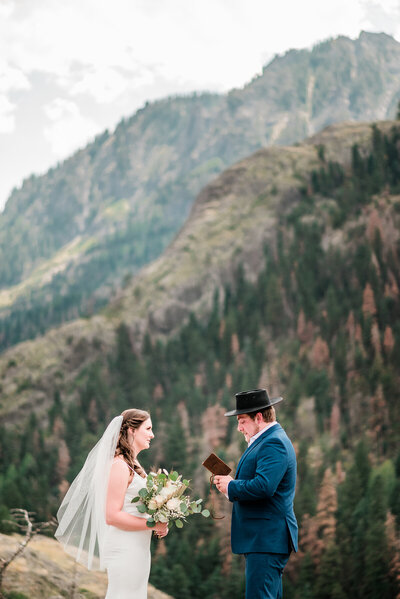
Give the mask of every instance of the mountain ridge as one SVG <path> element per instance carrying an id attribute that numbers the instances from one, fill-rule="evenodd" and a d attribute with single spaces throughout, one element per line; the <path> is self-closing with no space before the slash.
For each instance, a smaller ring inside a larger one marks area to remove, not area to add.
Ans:
<path id="1" fill-rule="evenodd" d="M 107 132 L 41 177 L 32 177 L 11 196 L 0 219 L 0 346 L 4 348 L 18 341 L 43 333 L 47 328 L 77 317 L 90 315 L 107 303 L 124 276 L 131 276 L 163 252 L 185 220 L 195 197 L 202 187 L 225 168 L 257 150 L 272 143 L 286 145 L 300 140 L 330 123 L 347 119 L 374 120 L 393 115 L 400 92 L 400 43 L 386 35 L 363 33 L 355 41 L 342 37 L 319 44 L 311 50 L 292 50 L 270 62 L 261 74 L 244 87 L 224 95 L 202 94 L 164 99 L 145 106 L 129 118 L 122 120 L 113 132 Z"/>
<path id="2" fill-rule="evenodd" d="M 129 328 L 132 346 L 139 352 L 145 333 L 163 338 L 175 332 L 193 312 L 200 318 L 210 311 L 216 289 L 222 292 L 225 285 L 232 282 L 237 265 L 242 262 L 247 276 L 254 280 L 263 263 L 264 246 L 275 239 L 277 215 L 300 201 L 299 187 L 307 185 L 312 170 L 320 166 L 319 149 L 323 144 L 327 158 L 341 160 L 344 167 L 351 161 L 351 149 L 356 142 L 365 153 L 371 145 L 371 124 L 349 123 L 330 127 L 303 143 L 287 148 L 274 147 L 260 150 L 248 158 L 230 167 L 200 193 L 192 209 L 191 215 L 174 241 L 162 256 L 146 267 L 114 298 L 103 312 L 91 318 L 71 322 L 49 332 L 42 338 L 22 343 L 6 351 L 0 358 L 0 376 L 2 380 L 2 394 L 0 413 L 4 422 L 17 424 L 25 410 L 33 408 L 39 413 L 46 413 L 56 388 L 68 392 L 69 383 L 86 367 L 100 356 L 115 347 L 117 326 L 122 322 Z M 395 123 L 390 121 L 378 124 L 383 132 L 388 132 Z"/>

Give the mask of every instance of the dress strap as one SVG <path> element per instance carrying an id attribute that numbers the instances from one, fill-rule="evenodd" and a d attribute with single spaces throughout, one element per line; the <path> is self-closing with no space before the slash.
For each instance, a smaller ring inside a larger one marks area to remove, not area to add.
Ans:
<path id="1" fill-rule="evenodd" d="M 118 460 L 123 462 L 133 473 L 134 475 L 135 473 L 135 472 L 133 468 L 124 460 L 121 458 L 118 457 L 118 456 L 114 458 L 116 459 L 114 460 Z"/>

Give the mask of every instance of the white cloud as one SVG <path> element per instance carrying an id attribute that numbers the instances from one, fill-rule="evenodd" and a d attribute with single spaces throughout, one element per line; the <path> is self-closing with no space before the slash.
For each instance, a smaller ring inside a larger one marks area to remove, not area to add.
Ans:
<path id="1" fill-rule="evenodd" d="M 13 67 L 4 60 L 0 59 L 0 133 L 12 133 L 15 128 L 15 114 L 16 104 L 9 98 L 10 93 L 19 90 L 27 90 L 30 86 L 28 79 L 21 70 Z"/>
<path id="2" fill-rule="evenodd" d="M 397 0 L 379 0 L 379 2 L 375 0 L 365 0 L 362 4 L 364 11 L 364 23 L 365 29 L 380 32 L 385 32 L 397 37 L 400 33 L 400 2 Z"/>
<path id="3" fill-rule="evenodd" d="M 242 86 L 258 73 L 274 54 L 293 48 L 304 48 L 339 34 L 355 38 L 362 29 L 388 32 L 400 38 L 400 0 L 278 0 L 112 0 L 0 0 L 0 133 L 13 134 L 14 147 L 26 145 L 26 132 L 28 123 L 37 123 L 31 135 L 41 154 L 40 169 L 66 156 L 105 128 L 112 128 L 121 117 L 131 114 L 148 99 L 197 90 L 223 91 Z M 32 151 L 18 152 L 18 167 L 23 175 L 34 167 Z M 15 183 L 15 171 L 3 163 L 3 171 L 10 189 Z M 3 138 L 3 147 L 7 147 L 8 139 Z"/>
<path id="4" fill-rule="evenodd" d="M 14 8 L 14 4 L 13 0 L 2 0 L 0 3 L 0 17 L 9 17 L 12 15 Z"/>
<path id="5" fill-rule="evenodd" d="M 0 95 L 0 133 L 5 133 L 7 134 L 12 133 L 15 127 L 15 120 L 14 111 L 15 107 L 8 99 L 5 95 Z"/>
<path id="6" fill-rule="evenodd" d="M 134 90 L 136 85 L 146 85 L 148 78 L 155 75 L 195 89 L 213 88 L 224 89 L 241 85 L 262 67 L 263 59 L 291 47 L 304 47 L 337 33 L 353 36 L 358 35 L 363 14 L 362 1 L 338 0 L 334 3 L 317 0 L 305 0 L 301 3 L 285 0 L 273 4 L 264 0 L 203 0 L 199 1 L 175 0 L 108 0 L 70 0 L 66 2 L 46 0 L 35 0 L 26 11 L 26 1 L 17 0 L 7 28 L 0 29 L 0 55 L 7 54 L 14 63 L 27 72 L 38 70 L 52 74 L 68 93 L 83 91 L 103 101 L 114 101 L 116 94 Z M 81 64 L 80 70 L 73 69 L 76 64 Z"/>
<path id="7" fill-rule="evenodd" d="M 85 70 L 69 87 L 69 93 L 73 96 L 81 94 L 91 94 L 99 103 L 111 103 L 131 89 L 154 83 L 154 76 L 149 69 L 145 69 L 139 67 L 132 72 L 128 72 L 122 69 L 106 66 L 98 67 L 94 66 Z"/>
<path id="8" fill-rule="evenodd" d="M 50 144 L 54 154 L 61 158 L 65 157 L 84 144 L 98 132 L 98 126 L 89 118 L 83 116 L 78 107 L 74 102 L 61 98 L 57 98 L 44 107 L 45 112 L 51 123 L 45 126 L 44 131 L 44 137 Z"/>
<path id="9" fill-rule="evenodd" d="M 0 60 L 0 92 L 8 92 L 13 90 L 30 89 L 30 84 L 28 79 L 21 69 L 18 69 L 5 62 L 4 60 Z"/>

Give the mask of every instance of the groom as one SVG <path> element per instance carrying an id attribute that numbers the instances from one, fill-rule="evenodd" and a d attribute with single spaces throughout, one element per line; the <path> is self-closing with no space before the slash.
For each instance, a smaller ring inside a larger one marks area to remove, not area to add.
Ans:
<path id="1" fill-rule="evenodd" d="M 232 553 L 244 554 L 246 563 L 246 599 L 280 599 L 282 595 L 282 573 L 292 550 L 297 551 L 297 523 L 293 509 L 296 479 L 296 456 L 291 442 L 283 429 L 276 420 L 274 404 L 282 401 L 282 397 L 270 399 L 265 388 L 236 394 L 236 409 L 226 413 L 225 416 L 237 416 L 238 430 L 245 436 L 248 447 L 240 459 L 234 480 L 231 476 L 215 476 L 214 481 L 219 491 L 225 494 L 233 504 L 231 532 Z"/>

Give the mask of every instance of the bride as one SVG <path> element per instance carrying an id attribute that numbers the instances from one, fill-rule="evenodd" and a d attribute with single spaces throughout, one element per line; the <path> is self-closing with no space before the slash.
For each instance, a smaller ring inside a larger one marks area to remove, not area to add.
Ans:
<path id="1" fill-rule="evenodd" d="M 107 599 L 146 599 L 150 565 L 150 543 L 152 531 L 160 538 L 165 537 L 168 532 L 167 524 L 158 523 L 150 530 L 146 525 L 147 516 L 138 512 L 135 505 L 131 501 L 146 484 L 146 474 L 136 458 L 141 451 L 148 448 L 154 436 L 149 412 L 130 408 L 112 420 L 100 440 L 89 454 L 81 471 L 71 485 L 57 513 L 59 525 L 55 535 L 63 545 L 65 550 L 90 569 L 107 569 L 108 579 Z"/>

